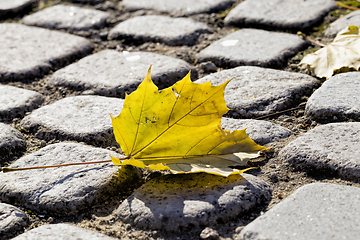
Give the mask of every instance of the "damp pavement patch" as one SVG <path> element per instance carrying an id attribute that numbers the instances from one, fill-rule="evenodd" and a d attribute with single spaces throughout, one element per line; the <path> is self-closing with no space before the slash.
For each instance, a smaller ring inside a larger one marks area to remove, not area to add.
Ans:
<path id="1" fill-rule="evenodd" d="M 227 118 L 223 117 L 221 123 L 223 129 L 232 131 L 236 130 L 240 130 L 246 128 L 246 132 L 249 137 L 258 144 L 263 145 L 277 140 L 283 138 L 289 137 L 293 132 L 286 128 L 271 122 L 261 120 L 245 119 L 237 119 Z"/>
<path id="2" fill-rule="evenodd" d="M 77 62 L 55 72 L 50 78 L 48 84 L 56 86 L 61 86 L 78 90 L 85 90 L 85 94 L 95 94 L 108 96 L 125 97 L 125 93 L 129 94 L 135 90 L 145 77 L 149 66 L 152 65 L 151 77 L 153 81 L 160 89 L 171 85 L 184 77 L 191 70 L 193 80 L 197 77 L 197 72 L 190 64 L 182 60 L 154 53 L 138 52 L 120 52 L 113 50 L 105 50 L 86 57 Z"/>
<path id="3" fill-rule="evenodd" d="M 357 239 L 360 234 L 360 196 L 360 188 L 326 183 L 312 183 L 304 186 L 298 189 L 292 194 L 284 200 L 246 226 L 235 239 L 240 240 L 258 240 L 262 239 L 293 240 L 324 239 L 328 240 L 347 239 Z"/>
<path id="4" fill-rule="evenodd" d="M 19 131 L 12 127 L 3 123 L 0 123 L 0 161 L 6 161 L 7 158 L 11 156 L 20 151 L 25 151 L 26 149 L 26 141 L 25 139 Z"/>
<path id="5" fill-rule="evenodd" d="M 115 39 L 125 39 L 132 42 L 146 42 L 151 41 L 164 43 L 168 45 L 193 45 L 201 33 L 210 33 L 210 28 L 204 23 L 198 22 L 190 18 L 173 18 L 165 16 L 145 15 L 147 16 L 140 16 L 129 19 L 116 25 L 109 33 L 108 39 L 112 40 Z"/>
<path id="6" fill-rule="evenodd" d="M 354 11 L 346 15 L 341 17 L 332 23 L 328 26 L 324 33 L 325 36 L 330 37 L 335 37 L 338 32 L 339 32 L 346 27 L 350 26 L 351 25 L 359 26 L 360 24 L 360 10 L 356 10 L 358 11 Z"/>
<path id="7" fill-rule="evenodd" d="M 306 104 L 305 113 L 309 118 L 319 121 L 336 121 L 349 119 L 360 120 L 360 104 L 359 106 L 360 98 L 360 73 L 356 72 L 350 72 L 348 73 L 338 74 L 325 81 L 320 88 L 319 88 L 311 95 Z"/>
<path id="8" fill-rule="evenodd" d="M 18 231 L 20 231 L 28 225 L 28 220 L 29 220 L 25 213 L 23 212 L 19 209 L 11 205 L 4 203 L 0 203 L 0 234 L 1 238 L 14 233 Z"/>
<path id="9" fill-rule="evenodd" d="M 213 85 L 219 85 L 232 78 L 232 79 L 225 89 L 225 100 L 230 110 L 228 114 L 235 118 L 254 118 L 269 114 L 292 107 L 299 102 L 302 97 L 310 95 L 313 91 L 320 83 L 317 79 L 304 74 L 288 72 L 284 71 L 257 67 L 249 66 L 242 66 L 233 69 L 225 70 L 204 77 L 194 82 L 201 83 L 211 81 Z"/>
<path id="10" fill-rule="evenodd" d="M 45 214 L 52 213 L 56 215 L 74 215 L 88 208 L 97 200 L 101 197 L 105 199 L 107 191 L 111 192 L 113 188 L 120 187 L 115 184 L 122 181 L 116 181 L 112 178 L 116 175 L 119 166 L 115 166 L 111 163 L 93 164 L 63 167 L 10 172 L 6 173 L 0 172 L 0 201 L 17 205 Z M 57 143 L 45 147 L 37 151 L 20 158 L 11 164 L 9 167 L 28 167 L 94 161 L 108 160 L 110 155 L 119 157 L 119 154 L 105 149 L 97 148 L 77 143 Z"/>
<path id="11" fill-rule="evenodd" d="M 47 28 L 55 29 L 78 30 L 76 31 L 84 30 L 88 30 L 94 28 L 100 28 L 105 27 L 106 19 L 110 17 L 109 13 L 92 9 L 77 7 L 78 6 L 62 5 L 56 5 L 37 12 L 27 16 L 22 19 L 22 22 L 27 25 L 29 25 Z"/>
<path id="12" fill-rule="evenodd" d="M 332 123 L 316 127 L 293 141 L 281 150 L 279 154 L 280 159 L 297 167 L 306 170 L 319 174 L 320 172 L 334 174 L 347 179 L 359 180 L 360 176 L 360 148 L 360 123 L 354 122 L 347 123 Z"/>
<path id="13" fill-rule="evenodd" d="M 162 12 L 169 13 L 173 15 L 189 15 L 201 13 L 207 13 L 216 12 L 227 9 L 233 4 L 233 0 L 199 0 L 195 1 L 191 0 L 180 0 L 182 1 L 174 0 L 124 0 L 119 3 L 120 7 L 123 7 L 128 10 L 131 11 L 146 9 L 150 9 Z"/>
<path id="14" fill-rule="evenodd" d="M 168 175 L 156 178 L 146 183 L 138 189 L 121 204 L 118 209 L 114 211 L 114 215 L 121 221 L 142 229 L 161 229 L 170 232 L 180 232 L 185 229 L 201 232 L 202 228 L 211 225 L 216 225 L 217 222 L 225 222 L 257 207 L 265 205 L 271 198 L 271 189 L 269 185 L 258 178 L 248 174 L 236 175 L 232 175 L 225 177 L 203 173 L 197 173 L 195 174 L 188 174 Z"/>
<path id="15" fill-rule="evenodd" d="M 25 113 L 29 112 L 38 107 L 43 103 L 44 99 L 43 95 L 34 91 L 24 89 L 6 85 L 0 85 L 0 119 L 9 120 L 16 117 L 19 118 L 24 117 Z"/>
<path id="16" fill-rule="evenodd" d="M 17 13 L 23 10 L 31 5 L 34 1 L 35 0 L 0 0 L 0 17 L 2 17 L 10 13 Z"/>
<path id="17" fill-rule="evenodd" d="M 64 240 L 68 239 L 68 240 L 72 239 L 81 240 L 114 240 L 116 239 L 103 234 L 86 229 L 75 226 L 68 224 L 61 223 L 59 224 L 55 224 L 43 225 L 39 227 L 30 230 L 12 239 L 15 240 L 40 240 L 38 239 L 51 240 L 60 239 Z"/>
<path id="18" fill-rule="evenodd" d="M 296 35 L 292 34 L 276 32 L 272 32 L 264 30 L 252 29 L 241 29 L 228 35 L 221 39 L 216 41 L 204 49 L 200 51 L 197 57 L 199 62 L 211 61 L 220 67 L 234 67 L 244 65 L 248 65 L 264 67 L 279 68 L 283 67 L 286 63 L 287 59 L 295 55 L 300 50 L 306 47 L 307 43 L 303 39 Z"/>
<path id="19" fill-rule="evenodd" d="M 52 104 L 47 105 L 35 110 L 21 121 L 20 126 L 32 133 L 38 138 L 46 140 L 56 139 L 63 140 L 74 140 L 98 146 L 107 146 L 114 145 L 118 146 L 113 135 L 111 120 L 109 114 L 116 116 L 120 114 L 124 103 L 123 99 L 98 96 L 76 96 L 62 99 Z"/>
<path id="20" fill-rule="evenodd" d="M 41 77 L 48 73 L 51 69 L 55 69 L 63 66 L 90 53 L 93 49 L 93 45 L 87 39 L 77 36 L 51 30 L 14 23 L 0 23 L 0 40 L 1 44 L 0 53 L 0 81 L 20 80 L 37 77 Z"/>
<path id="21" fill-rule="evenodd" d="M 335 0 L 319 0 L 315 1 L 297 0 L 288 1 L 284 0 L 248 0 L 242 2 L 229 12 L 229 13 L 224 20 L 225 24 L 243 27 L 257 27 L 285 29 L 299 29 L 303 30 L 312 26 L 315 24 L 320 22 L 327 13 L 336 8 Z"/>

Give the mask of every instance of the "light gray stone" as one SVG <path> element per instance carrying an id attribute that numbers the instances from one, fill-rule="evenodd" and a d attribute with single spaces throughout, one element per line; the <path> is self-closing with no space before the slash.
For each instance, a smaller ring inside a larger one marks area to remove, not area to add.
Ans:
<path id="1" fill-rule="evenodd" d="M 34 109 L 38 107 L 42 104 L 44 100 L 44 96 L 34 91 L 24 89 L 6 85 L 0 85 L 0 119 L 11 119 L 15 117 L 20 118 L 24 116 L 26 112 L 32 111 Z"/>
<path id="2" fill-rule="evenodd" d="M 0 198 L 1 202 L 16 204 L 44 214 L 67 215 L 74 215 L 90 207 L 95 202 L 100 199 L 105 199 L 115 192 L 120 191 L 122 181 L 129 176 L 123 175 L 118 175 L 118 166 L 115 166 L 111 163 L 92 164 L 72 166 L 11 172 L 6 173 L 0 172 Z M 120 157 L 117 153 L 109 150 L 88 146 L 77 143 L 57 143 L 45 147 L 35 152 L 22 157 L 11 164 L 9 167 L 27 167 L 49 165 L 106 160 L 110 160 L 109 155 Z"/>
<path id="3" fill-rule="evenodd" d="M 222 128 L 230 131 L 239 130 L 246 128 L 246 132 L 249 137 L 258 144 L 262 145 L 271 142 L 275 141 L 279 139 L 289 137 L 292 133 L 290 130 L 277 124 L 266 121 L 261 120 L 245 119 L 237 119 L 227 118 L 223 117 L 221 123 Z"/>
<path id="4" fill-rule="evenodd" d="M 88 30 L 94 28 L 100 28 L 105 27 L 106 19 L 110 17 L 109 13 L 92 9 L 87 8 L 83 8 L 75 6 L 65 5 L 55 5 L 27 16 L 22 19 L 22 22 L 27 25 L 30 25 L 48 28 L 56 29 L 79 30 Z"/>
<path id="5" fill-rule="evenodd" d="M 156 178 L 146 183 L 134 192 L 131 196 L 126 199 L 114 213 L 120 221 L 133 224 L 136 227 L 144 229 L 161 229 L 165 231 L 176 232 L 180 232 L 184 229 L 191 227 L 191 230 L 200 232 L 204 226 L 216 225 L 217 221 L 227 221 L 238 216 L 247 211 L 250 211 L 270 200 L 271 196 L 271 190 L 270 186 L 258 178 L 249 174 L 237 175 L 231 175 L 227 178 L 215 175 L 203 173 L 191 174 L 169 175 Z"/>
<path id="6" fill-rule="evenodd" d="M 211 81 L 213 85 L 219 85 L 232 78 L 225 90 L 225 101 L 230 109 L 229 114 L 235 118 L 248 118 L 257 117 L 283 110 L 292 106 L 298 102 L 304 96 L 310 95 L 313 89 L 321 83 L 314 78 L 304 74 L 295 73 L 271 69 L 248 66 L 244 66 L 222 71 L 207 76 L 195 82 L 200 83 Z"/>
<path id="7" fill-rule="evenodd" d="M 9 234 L 12 234 L 16 232 L 21 230 L 28 225 L 28 217 L 19 209 L 11 205 L 3 203 L 0 203 L 0 232 L 1 240 Z"/>
<path id="8" fill-rule="evenodd" d="M 360 119 L 360 104 L 359 106 L 360 98 L 360 73 L 356 72 L 350 72 L 348 73 L 338 74 L 325 81 L 320 88 L 315 91 L 310 97 L 307 102 L 305 110 L 305 114 L 311 118 L 320 121 L 327 120 L 325 121 L 344 120 L 350 118 L 359 121 Z"/>
<path id="9" fill-rule="evenodd" d="M 0 17 L 10 13 L 15 13 L 19 12 L 28 7 L 35 1 L 33 0 L 0 0 Z"/>
<path id="10" fill-rule="evenodd" d="M 84 142 L 98 146 L 107 145 L 105 146 L 116 144 L 112 129 L 111 119 L 109 114 L 115 116 L 119 115 L 122 109 L 124 101 L 123 99 L 115 98 L 110 98 L 99 96 L 77 96 L 73 97 L 68 97 L 46 106 L 40 108 L 34 111 L 22 120 L 20 126 L 34 134 L 37 138 L 48 140 L 52 139 L 73 140 Z"/>
<path id="11" fill-rule="evenodd" d="M 341 17 L 334 22 L 330 24 L 326 30 L 325 29 L 324 35 L 330 37 L 335 37 L 337 33 L 346 27 L 352 25 L 359 26 L 360 24 L 360 10 L 356 10 L 358 11 L 354 11 L 346 15 Z"/>
<path id="12" fill-rule="evenodd" d="M 353 179 L 358 182 L 360 175 L 360 147 L 360 123 L 332 123 L 317 127 L 296 139 L 280 151 L 279 156 L 281 160 L 310 171 L 314 173 L 317 172 L 322 172 L 335 174 L 348 179 Z"/>
<path id="13" fill-rule="evenodd" d="M 25 139 L 19 131 L 3 123 L 0 123 L 0 160 L 5 160 L 9 157 L 16 153 L 16 152 L 23 151 L 26 149 L 26 143 Z"/>
<path id="14" fill-rule="evenodd" d="M 210 33 L 210 28 L 204 23 L 198 22 L 190 18 L 173 18 L 165 16 L 147 15 L 145 16 L 138 16 L 127 20 L 116 25 L 109 33 L 108 37 L 110 40 L 117 39 L 128 39 L 132 41 L 141 42 L 153 41 L 154 42 L 161 42 L 170 45 L 193 45 L 198 37 L 202 33 Z"/>
<path id="15" fill-rule="evenodd" d="M 307 46 L 307 43 L 297 35 L 292 34 L 253 29 L 241 29 L 228 35 L 221 39 L 216 41 L 204 49 L 197 55 L 198 61 L 202 62 L 207 61 L 211 61 L 221 67 L 234 67 L 242 65 L 251 65 L 265 67 L 279 68 L 284 66 L 288 58 L 296 54 L 300 50 Z"/>
<path id="16" fill-rule="evenodd" d="M 247 240 L 258 240 L 262 239 L 273 240 L 307 240 L 312 239 L 327 240 L 350 239 L 357 239 L 360 234 L 360 188 L 347 186 L 323 183 L 314 183 L 303 186 L 297 190 L 291 195 L 264 214 L 253 221 L 244 228 L 236 239 Z"/>
<path id="17" fill-rule="evenodd" d="M 90 53 L 93 49 L 93 45 L 85 38 L 51 30 L 12 23 L 2 23 L 0 26 L 0 40 L 1 44 L 0 53 L 0 81 L 17 80 L 35 77 L 41 77 L 54 68 L 58 68 L 74 60 Z"/>
<path id="18" fill-rule="evenodd" d="M 253 26 L 269 28 L 296 29 L 306 29 L 315 24 L 320 22 L 327 13 L 336 8 L 335 0 L 318 0 L 314 1 L 298 0 L 248 0 L 242 2 L 233 9 L 230 12 L 224 20 L 225 23 L 240 26 Z"/>
<path id="19" fill-rule="evenodd" d="M 151 9 L 156 10 L 162 12 L 170 13 L 174 15 L 190 15 L 200 13 L 208 13 L 220 11 L 225 9 L 229 7 L 233 4 L 233 0 L 199 0 L 195 1 L 191 0 L 180 0 L 182 1 L 174 0 L 124 0 L 120 2 L 120 6 L 128 10 L 133 11 L 143 9 Z"/>
<path id="20" fill-rule="evenodd" d="M 49 85 L 62 86 L 79 90 L 91 90 L 92 94 L 96 94 L 108 96 L 125 97 L 125 92 L 130 93 L 135 90 L 144 78 L 150 65 L 153 64 L 151 77 L 155 84 L 160 88 L 167 87 L 186 76 L 190 69 L 194 80 L 197 76 L 197 71 L 189 64 L 182 60 L 154 53 L 138 52 L 120 52 L 113 50 L 105 50 L 84 58 L 75 63 L 57 71 L 53 74 L 49 80 Z"/>
<path id="21" fill-rule="evenodd" d="M 59 224 L 55 224 L 43 225 L 37 228 L 32 229 L 29 231 L 20 235 L 12 240 L 40 240 L 38 239 L 47 240 L 69 240 L 73 239 L 80 240 L 112 240 L 116 239 L 103 234 L 86 229 L 78 227 L 68 224 L 61 223 Z"/>

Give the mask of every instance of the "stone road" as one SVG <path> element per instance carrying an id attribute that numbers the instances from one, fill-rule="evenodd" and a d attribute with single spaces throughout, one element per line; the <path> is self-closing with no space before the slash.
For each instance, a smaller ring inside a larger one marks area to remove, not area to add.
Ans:
<path id="1" fill-rule="evenodd" d="M 360 235 L 360 73 L 356 72 L 338 74 L 326 81 L 314 77 L 307 71 L 296 66 L 305 49 L 316 47 L 295 33 L 300 30 L 311 35 L 312 28 L 321 25 L 326 26 L 320 36 L 331 40 L 344 26 L 360 24 L 360 11 L 338 10 L 334 0 L 180 0 L 88 0 L 66 1 L 0 0 L 0 166 L 25 167 L 111 159 L 109 155 L 121 157 L 121 153 L 113 135 L 110 114 L 116 116 L 122 111 L 125 95 L 135 90 L 144 77 L 148 67 L 152 64 L 152 78 L 160 89 L 170 86 L 191 71 L 191 79 L 199 84 L 210 80 L 215 86 L 233 78 L 226 88 L 225 99 L 230 111 L 222 120 L 222 128 L 229 130 L 244 129 L 255 142 L 273 148 L 270 152 L 252 164 L 261 168 L 240 175 L 232 175 L 227 178 L 202 173 L 183 175 L 165 175 L 129 167 L 120 168 L 107 163 L 4 173 L 0 171 L 0 239 L 242 239 L 357 239 Z M 346 16 L 330 18 L 339 11 Z"/>

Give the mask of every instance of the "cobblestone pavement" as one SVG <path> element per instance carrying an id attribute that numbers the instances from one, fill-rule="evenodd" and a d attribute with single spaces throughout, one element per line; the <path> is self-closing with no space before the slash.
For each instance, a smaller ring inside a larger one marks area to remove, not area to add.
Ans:
<path id="1" fill-rule="evenodd" d="M 226 89 L 225 98 L 230 111 L 222 120 L 222 128 L 230 130 L 247 128 L 248 135 L 257 143 L 273 148 L 270 152 L 250 164 L 259 168 L 238 176 L 222 177 L 206 174 L 170 175 L 127 167 L 119 168 L 108 163 L 5 173 L 0 172 L 0 239 L 298 239 L 357 239 L 360 234 L 360 72 L 338 74 L 326 81 L 313 77 L 310 71 L 297 65 L 304 55 L 320 47 L 295 34 L 300 30 L 315 41 L 326 43 L 331 41 L 338 31 L 349 24 L 360 25 L 360 12 L 338 8 L 334 0 L 121 0 L 67 0 L 0 0 L 0 166 L 25 167 L 110 159 L 109 155 L 121 157 L 122 153 L 114 139 L 109 113 L 115 116 L 121 112 L 125 94 L 134 91 L 152 63 L 152 78 L 161 89 L 170 86 L 191 71 L 192 80 L 199 83 L 209 81 L 216 85 L 233 78 Z"/>

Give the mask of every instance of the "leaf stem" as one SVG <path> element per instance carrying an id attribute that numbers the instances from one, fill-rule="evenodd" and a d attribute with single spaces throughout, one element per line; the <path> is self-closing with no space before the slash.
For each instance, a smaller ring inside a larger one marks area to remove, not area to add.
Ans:
<path id="1" fill-rule="evenodd" d="M 71 166 L 78 165 L 94 164 L 111 162 L 113 160 L 101 160 L 101 161 L 83 162 L 73 163 L 61 164 L 55 165 L 41 166 L 27 167 L 19 168 L 3 167 L 2 166 L 1 171 L 5 173 L 15 171 L 31 170 L 36 169 L 52 168 L 59 167 Z M 118 158 L 121 160 L 127 159 L 127 157 L 122 157 L 124 158 Z"/>
<path id="2" fill-rule="evenodd" d="M 336 5 L 338 5 L 338 6 L 352 10 L 360 10 L 360 8 L 350 6 L 340 2 L 337 2 Z"/>

